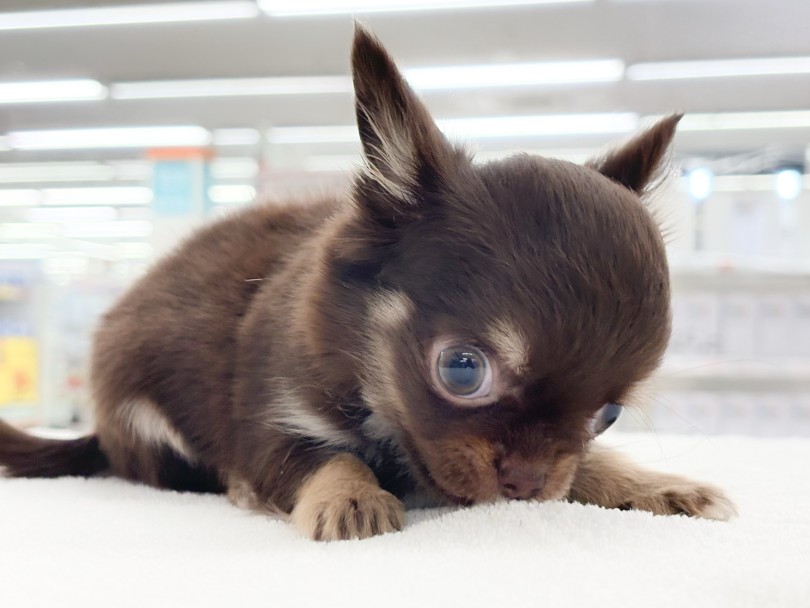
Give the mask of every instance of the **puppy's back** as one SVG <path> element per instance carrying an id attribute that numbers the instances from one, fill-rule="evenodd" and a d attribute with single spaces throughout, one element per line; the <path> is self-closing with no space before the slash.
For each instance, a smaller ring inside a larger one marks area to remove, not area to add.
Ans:
<path id="1" fill-rule="evenodd" d="M 186 459 L 213 466 L 222 461 L 230 445 L 229 419 L 238 327 L 261 283 L 276 272 L 287 256 L 320 225 L 335 202 L 325 201 L 316 204 L 286 206 L 258 205 L 226 218 L 196 233 L 137 282 L 104 317 L 95 338 L 91 372 L 98 431 L 105 450 L 115 451 L 115 441 L 132 440 L 131 434 L 140 432 L 156 444 L 162 438 Z"/>

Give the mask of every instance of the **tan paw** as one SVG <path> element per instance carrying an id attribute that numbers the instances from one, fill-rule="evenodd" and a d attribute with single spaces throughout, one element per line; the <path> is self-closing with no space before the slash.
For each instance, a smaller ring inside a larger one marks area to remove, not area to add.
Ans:
<path id="1" fill-rule="evenodd" d="M 655 514 L 662 515 L 672 515 L 681 514 L 708 519 L 725 521 L 737 515 L 736 507 L 722 491 L 712 486 L 684 480 L 674 480 L 668 483 L 652 484 L 640 490 L 629 500 L 622 504 L 620 508 L 649 511 Z"/>
<path id="2" fill-rule="evenodd" d="M 341 492 L 327 500 L 310 503 L 298 503 L 292 514 L 292 521 L 306 536 L 314 540 L 329 541 L 333 540 L 362 539 L 389 532 L 401 530 L 404 524 L 404 508 L 401 502 L 391 494 L 378 488 L 368 487 L 352 492 Z"/>
<path id="3" fill-rule="evenodd" d="M 375 535 L 401 530 L 404 524 L 404 506 L 395 496 L 381 489 L 368 467 L 352 456 L 340 455 L 325 464 L 308 479 L 299 491 L 295 507 L 291 514 L 291 521 L 303 534 L 312 539 L 324 541 L 367 538 Z"/>

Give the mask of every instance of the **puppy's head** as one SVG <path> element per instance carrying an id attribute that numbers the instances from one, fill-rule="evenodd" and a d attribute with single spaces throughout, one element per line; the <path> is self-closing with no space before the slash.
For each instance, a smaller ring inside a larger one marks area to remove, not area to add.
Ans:
<path id="1" fill-rule="evenodd" d="M 670 325 L 668 272 L 661 235 L 640 197 L 656 172 L 673 136 L 679 116 L 664 119 L 610 155 L 584 166 L 524 154 L 480 166 L 446 140 L 379 43 L 359 27 L 352 50 L 357 117 L 367 167 L 355 180 L 353 212 L 332 241 L 330 271 L 339 289 L 362 293 L 361 390 L 373 414 L 367 422 L 369 433 L 397 440 L 420 479 L 448 499 L 460 502 L 488 501 L 498 497 L 552 499 L 564 496 L 605 404 L 622 403 L 632 388 L 654 370 L 666 346 Z"/>

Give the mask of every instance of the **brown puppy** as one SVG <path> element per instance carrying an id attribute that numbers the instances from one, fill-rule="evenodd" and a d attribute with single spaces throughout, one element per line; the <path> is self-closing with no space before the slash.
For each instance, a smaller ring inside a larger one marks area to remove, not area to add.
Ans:
<path id="1" fill-rule="evenodd" d="M 97 417 L 96 435 L 67 443 L 35 439 L 4 425 L 0 427 L 0 463 L 17 476 L 89 475 L 107 469 L 124 478 L 176 489 L 226 491 L 235 503 L 261 511 L 288 514 L 301 531 L 315 539 L 363 538 L 403 527 L 403 499 L 418 504 L 468 504 L 504 498 L 547 500 L 566 498 L 600 505 L 726 519 L 735 509 L 717 489 L 671 476 L 644 471 L 591 444 L 594 437 L 630 393 L 659 364 L 670 330 L 668 269 L 660 231 L 640 198 L 665 156 L 679 117 L 667 117 L 614 153 L 584 166 L 524 154 L 480 166 L 446 140 L 377 40 L 358 27 L 352 57 L 358 126 L 367 164 L 348 195 L 301 207 L 256 206 L 199 232 L 134 286 L 104 318 L 96 337 L 92 376 Z"/>

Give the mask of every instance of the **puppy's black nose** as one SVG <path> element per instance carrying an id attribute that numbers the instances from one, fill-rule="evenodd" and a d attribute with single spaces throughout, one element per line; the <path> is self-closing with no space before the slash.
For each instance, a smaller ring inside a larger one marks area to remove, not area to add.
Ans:
<path id="1" fill-rule="evenodd" d="M 511 499 L 529 499 L 538 497 L 544 488 L 546 477 L 545 471 L 527 463 L 520 462 L 504 461 L 498 468 L 498 478 L 502 496 Z"/>

